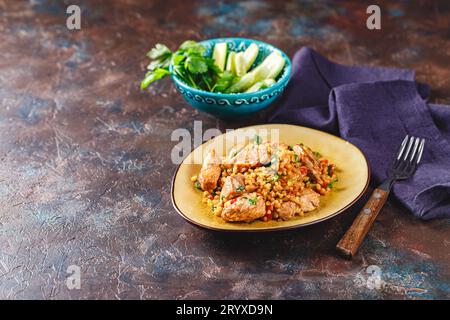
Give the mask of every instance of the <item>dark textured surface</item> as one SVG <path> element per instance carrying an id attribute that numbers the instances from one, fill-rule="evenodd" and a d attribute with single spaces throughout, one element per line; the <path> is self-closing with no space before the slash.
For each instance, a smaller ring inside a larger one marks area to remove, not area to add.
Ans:
<path id="1" fill-rule="evenodd" d="M 45 0 L 22 1 L 0 0 L 0 298 L 66 299 L 221 298 L 450 298 L 450 224 L 448 220 L 419 222 L 393 200 L 389 201 L 355 259 L 348 262 L 337 257 L 334 248 L 362 204 L 333 220 L 300 230 L 266 235 L 238 235 L 210 233 L 191 226 L 176 214 L 170 202 L 170 181 L 175 168 L 170 159 L 170 152 L 175 143 L 169 137 L 175 128 L 192 128 L 194 119 L 203 121 L 203 128 L 233 128 L 258 121 L 224 122 L 194 111 L 175 92 L 169 81 L 163 81 L 144 93 L 137 88 L 146 63 L 144 53 L 158 41 L 174 46 L 187 38 L 200 39 L 219 36 L 244 36 L 269 41 L 291 55 L 300 46 L 309 45 L 338 62 L 408 67 L 416 69 L 420 80 L 432 84 L 432 101 L 450 104 L 450 7 L 447 1 L 419 1 L 382 4 L 382 31 L 368 31 L 365 27 L 366 5 L 359 1 L 307 1 L 303 4 L 257 1 L 242 3 L 203 1 L 117 1 L 69 1 L 82 6 L 82 31 L 68 31 L 65 26 L 65 1 Z M 69 264 L 81 267 L 81 289 L 70 290 L 65 286 Z M 373 289 L 370 274 L 372 264 L 381 270 L 381 285 Z"/>

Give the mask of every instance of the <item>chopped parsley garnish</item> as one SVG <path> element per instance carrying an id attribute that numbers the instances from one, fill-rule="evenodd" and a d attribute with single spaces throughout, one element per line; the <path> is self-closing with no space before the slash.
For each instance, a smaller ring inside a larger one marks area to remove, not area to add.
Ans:
<path id="1" fill-rule="evenodd" d="M 237 187 L 236 191 L 239 192 L 241 192 L 245 190 L 245 186 L 241 185 L 238 187 Z"/>
<path id="2" fill-rule="evenodd" d="M 256 205 L 257 199 L 256 195 L 253 199 L 248 199 L 249 204 L 252 205 Z"/>
<path id="3" fill-rule="evenodd" d="M 297 163 L 300 161 L 298 154 L 294 154 L 294 162 Z"/>
<path id="4" fill-rule="evenodd" d="M 271 178 L 271 181 L 274 182 L 278 181 L 280 177 L 278 174 L 274 174 Z"/>
<path id="5" fill-rule="evenodd" d="M 258 145 L 262 143 L 262 139 L 259 135 L 255 135 L 255 138 L 254 139 L 256 144 Z"/>
<path id="6" fill-rule="evenodd" d="M 228 71 L 224 71 L 223 73 L 219 74 L 216 83 L 212 88 L 211 91 L 216 92 L 223 92 L 229 87 L 230 87 L 237 78 L 237 76 L 232 73 Z"/>
<path id="7" fill-rule="evenodd" d="M 194 184 L 194 187 L 199 190 L 202 190 L 201 185 L 197 180 Z"/>
<path id="8" fill-rule="evenodd" d="M 338 182 L 338 178 L 335 179 L 331 182 L 328 184 L 328 188 L 333 188 L 335 183 Z"/>
<path id="9" fill-rule="evenodd" d="M 313 155 L 317 158 L 321 158 L 322 156 L 319 152 L 315 151 L 314 150 Z"/>

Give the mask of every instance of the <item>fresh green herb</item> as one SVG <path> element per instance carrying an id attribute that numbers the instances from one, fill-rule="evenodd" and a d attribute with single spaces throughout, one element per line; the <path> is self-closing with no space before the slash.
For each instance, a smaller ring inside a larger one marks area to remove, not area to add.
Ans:
<path id="1" fill-rule="evenodd" d="M 206 52 L 206 48 L 201 44 L 195 41 L 191 40 L 186 40 L 180 45 L 179 49 L 182 50 L 188 51 L 191 50 L 195 52 L 197 52 L 202 55 Z"/>
<path id="2" fill-rule="evenodd" d="M 236 189 L 237 192 L 241 192 L 245 190 L 245 186 L 241 185 Z"/>
<path id="3" fill-rule="evenodd" d="M 322 156 L 319 152 L 315 151 L 313 151 L 313 155 L 317 158 L 321 158 Z"/>
<path id="4" fill-rule="evenodd" d="M 248 199 L 249 204 L 252 205 L 256 205 L 257 201 L 257 197 L 256 196 L 252 199 Z"/>
<path id="5" fill-rule="evenodd" d="M 153 82 L 162 78 L 170 74 L 169 67 L 171 62 L 173 66 L 173 73 L 177 76 L 184 82 L 193 88 L 212 91 L 218 79 L 222 77 L 220 69 L 216 66 L 213 59 L 209 57 L 205 57 L 206 48 L 202 45 L 192 40 L 188 40 L 181 44 L 179 48 L 176 52 L 172 52 L 164 45 L 158 44 L 148 52 L 147 56 L 152 60 L 147 67 L 148 71 L 141 83 L 141 88 L 144 89 Z M 222 89 L 226 85 L 222 83 Z"/>
<path id="6" fill-rule="evenodd" d="M 208 70 L 208 65 L 205 61 L 203 57 L 194 55 L 188 55 L 185 61 L 184 67 L 189 71 L 194 74 L 202 74 L 207 72 Z"/>
<path id="7" fill-rule="evenodd" d="M 214 205 L 211 206 L 211 211 L 214 212 L 216 208 L 216 206 Z"/>
<path id="8" fill-rule="evenodd" d="M 179 78 L 190 86 L 194 88 L 208 91 L 212 91 L 215 80 L 219 75 L 220 71 L 214 63 L 214 60 L 208 57 L 203 56 L 206 49 L 201 45 L 191 41 L 189 42 L 185 42 L 175 54 L 175 58 L 173 58 L 173 71 Z"/>
<path id="9" fill-rule="evenodd" d="M 161 44 L 156 44 L 156 46 L 149 51 L 146 55 L 152 60 L 147 67 L 148 71 L 145 76 L 141 83 L 141 89 L 145 88 L 153 82 L 162 78 L 169 74 L 169 66 L 173 55 L 171 51 L 165 45 Z"/>
<path id="10" fill-rule="evenodd" d="M 300 161 L 299 158 L 298 154 L 294 154 L 294 162 L 297 163 Z"/>
<path id="11" fill-rule="evenodd" d="M 158 68 L 147 72 L 145 77 L 142 81 L 141 84 L 141 89 L 144 89 L 153 82 L 162 78 L 171 73 L 167 70 L 162 68 Z"/>
<path id="12" fill-rule="evenodd" d="M 166 46 L 158 43 L 158 44 L 154 45 L 156 46 L 150 50 L 147 54 L 148 57 L 153 60 L 163 59 L 163 60 L 171 56 L 172 53 L 170 49 Z"/>
<path id="13" fill-rule="evenodd" d="M 194 184 L 194 187 L 199 190 L 202 190 L 201 185 L 199 182 L 200 181 L 196 181 Z"/>
<path id="14" fill-rule="evenodd" d="M 328 188 L 333 188 L 335 183 L 338 182 L 338 178 L 335 179 L 331 182 L 328 184 Z"/>
<path id="15" fill-rule="evenodd" d="M 254 140 L 257 145 L 260 145 L 262 143 L 262 139 L 259 135 L 255 135 Z"/>
<path id="16" fill-rule="evenodd" d="M 221 195 L 220 198 L 220 200 L 223 200 L 225 197 L 225 195 Z"/>
<path id="17" fill-rule="evenodd" d="M 234 74 L 228 71 L 224 71 L 224 72 L 220 74 L 214 86 L 213 87 L 212 91 L 217 92 L 223 92 L 234 83 L 237 78 Z"/>
<path id="18" fill-rule="evenodd" d="M 271 177 L 271 181 L 274 182 L 278 181 L 280 177 L 277 173 L 275 174 Z"/>

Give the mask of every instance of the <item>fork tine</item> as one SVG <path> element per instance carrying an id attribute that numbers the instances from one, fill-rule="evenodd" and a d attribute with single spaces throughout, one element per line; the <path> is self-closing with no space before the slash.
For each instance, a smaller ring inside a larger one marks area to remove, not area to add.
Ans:
<path id="1" fill-rule="evenodd" d="M 420 161 L 423 153 L 424 148 L 425 140 L 423 137 L 419 146 L 417 159 L 416 163 L 417 165 Z"/>
<path id="2" fill-rule="evenodd" d="M 405 152 L 403 160 L 406 160 L 407 159 L 413 143 L 414 142 L 414 138 L 412 135 L 409 140 L 409 141 L 406 152 Z"/>
<path id="3" fill-rule="evenodd" d="M 409 137 L 407 134 L 401 144 L 399 151 L 397 155 L 397 160 L 400 160 L 401 157 L 405 148 L 407 142 L 409 138 Z"/>
<path id="4" fill-rule="evenodd" d="M 419 145 L 420 139 L 420 138 L 416 137 L 418 138 L 415 138 L 414 146 L 412 152 L 411 151 L 410 162 L 412 162 L 414 160 L 417 149 Z"/>

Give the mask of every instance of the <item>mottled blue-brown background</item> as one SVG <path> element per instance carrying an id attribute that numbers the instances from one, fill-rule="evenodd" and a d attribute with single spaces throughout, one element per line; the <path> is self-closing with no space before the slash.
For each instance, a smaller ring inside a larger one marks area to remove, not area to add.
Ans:
<path id="1" fill-rule="evenodd" d="M 132 0 L 114 1 L 0 0 L 0 299 L 62 299 L 217 298 L 294 298 L 298 299 L 373 298 L 430 299 L 450 297 L 450 223 L 449 219 L 429 222 L 417 221 L 394 200 L 389 200 L 354 261 L 345 261 L 336 256 L 334 247 L 363 203 L 335 219 L 303 229 L 281 233 L 244 235 L 211 233 L 191 226 L 177 215 L 170 202 L 170 181 L 175 169 L 169 155 L 174 143 L 169 136 L 175 128 L 192 128 L 194 120 L 202 120 L 204 128 L 233 128 L 260 121 L 255 119 L 224 122 L 193 110 L 175 92 L 170 81 L 162 81 L 145 92 L 140 91 L 138 85 L 146 64 L 145 52 L 157 42 L 166 43 L 173 48 L 183 40 L 227 36 L 251 37 L 272 43 L 292 55 L 300 46 L 309 45 L 338 62 L 416 68 L 419 80 L 432 84 L 432 102 L 450 104 L 450 6 L 448 1 L 378 1 L 382 10 L 382 31 L 370 31 L 365 28 L 367 3 L 363 1 L 171 1 Z M 65 10 L 68 4 L 79 4 L 82 9 L 82 30 L 70 31 L 65 28 Z M 81 290 L 70 290 L 65 286 L 68 265 L 81 266 Z M 380 267 L 382 284 L 373 290 L 367 284 L 371 264 Z"/>

